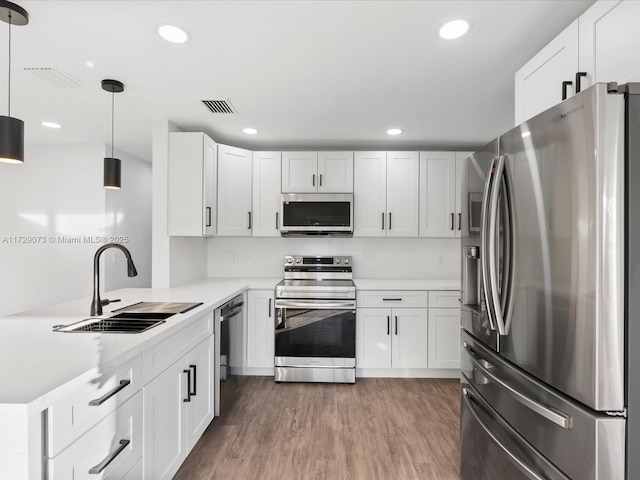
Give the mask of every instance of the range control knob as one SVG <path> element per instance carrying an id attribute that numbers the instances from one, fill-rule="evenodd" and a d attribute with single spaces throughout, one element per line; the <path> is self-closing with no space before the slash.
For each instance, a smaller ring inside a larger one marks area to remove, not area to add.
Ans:
<path id="1" fill-rule="evenodd" d="M 293 263 L 293 257 L 286 257 L 286 263 L 291 264 Z"/>
<path id="2" fill-rule="evenodd" d="M 335 261 L 336 264 L 339 265 L 341 264 L 341 260 L 340 258 L 336 258 Z"/>
<path id="3" fill-rule="evenodd" d="M 295 259 L 296 264 L 301 264 L 302 262 L 302 258 L 300 257 L 296 257 L 296 261 Z"/>
<path id="4" fill-rule="evenodd" d="M 343 261 L 343 262 L 345 265 L 349 264 L 349 259 L 347 258 L 346 257 Z"/>

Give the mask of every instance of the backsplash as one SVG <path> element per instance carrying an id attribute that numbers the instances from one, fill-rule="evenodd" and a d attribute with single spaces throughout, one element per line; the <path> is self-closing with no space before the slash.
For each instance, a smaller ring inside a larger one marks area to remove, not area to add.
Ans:
<path id="1" fill-rule="evenodd" d="M 225 238 L 217 237 L 208 239 L 208 262 L 207 274 L 211 277 L 225 276 L 234 277 L 282 277 L 284 255 L 349 255 L 353 256 L 354 278 L 433 279 L 460 279 L 460 239 L 392 238 Z"/>

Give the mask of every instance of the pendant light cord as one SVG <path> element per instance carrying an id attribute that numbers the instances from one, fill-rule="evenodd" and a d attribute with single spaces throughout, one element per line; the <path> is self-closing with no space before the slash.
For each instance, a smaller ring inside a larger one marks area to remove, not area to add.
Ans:
<path id="1" fill-rule="evenodd" d="M 114 103 L 115 93 L 112 89 L 112 113 L 111 118 L 112 116 L 111 127 L 111 157 L 114 158 Z"/>
<path id="2" fill-rule="evenodd" d="M 9 24 L 9 39 L 8 43 L 9 47 L 8 58 L 8 116 L 11 117 L 11 94 L 10 96 L 11 88 L 11 20 L 12 18 L 10 10 L 8 14 Z"/>

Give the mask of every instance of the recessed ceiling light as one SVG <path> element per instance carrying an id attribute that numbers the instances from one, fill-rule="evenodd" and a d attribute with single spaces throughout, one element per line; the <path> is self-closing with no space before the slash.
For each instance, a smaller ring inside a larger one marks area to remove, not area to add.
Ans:
<path id="1" fill-rule="evenodd" d="M 184 30 L 178 27 L 171 25 L 165 25 L 167 24 L 158 26 L 157 31 L 160 36 L 164 39 L 170 42 L 179 44 L 187 42 L 189 39 L 189 34 Z"/>
<path id="2" fill-rule="evenodd" d="M 386 131 L 388 132 L 385 132 L 389 135 L 398 135 L 402 133 L 402 130 L 397 128 L 393 128 Z"/>
<path id="3" fill-rule="evenodd" d="M 85 62 L 85 64 L 88 68 L 93 69 L 95 66 L 95 62 L 90 60 L 89 60 Z"/>
<path id="4" fill-rule="evenodd" d="M 470 26 L 469 22 L 461 19 L 457 19 L 449 22 L 442 26 L 439 32 L 440 37 L 444 39 L 455 39 L 460 37 L 465 34 L 469 30 Z"/>
<path id="5" fill-rule="evenodd" d="M 242 131 L 246 134 L 251 134 L 249 135 L 257 134 L 258 132 L 256 129 L 252 128 L 244 128 Z"/>
<path id="6" fill-rule="evenodd" d="M 61 128 L 61 125 L 57 123 L 48 121 L 44 121 L 40 123 L 47 128 L 57 129 Z"/>

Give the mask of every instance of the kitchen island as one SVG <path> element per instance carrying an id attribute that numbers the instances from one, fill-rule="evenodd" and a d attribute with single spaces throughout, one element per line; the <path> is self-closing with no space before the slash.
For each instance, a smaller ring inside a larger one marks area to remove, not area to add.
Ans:
<path id="1" fill-rule="evenodd" d="M 135 288 L 109 292 L 108 298 L 122 300 L 105 307 L 105 314 L 140 301 L 161 302 L 203 302 L 200 306 L 186 312 L 169 317 L 166 322 L 139 334 L 61 333 L 52 330 L 55 325 L 67 325 L 89 317 L 90 297 L 83 298 L 6 317 L 0 319 L 0 460 L 0 479 L 14 480 L 25 479 L 58 478 L 54 472 L 47 472 L 49 458 L 69 448 L 55 446 L 47 437 L 56 437 L 55 432 L 46 431 L 58 418 L 54 406 L 65 402 L 89 385 L 96 389 L 100 387 L 106 372 L 110 372 L 125 364 L 152 365 L 143 355 L 157 345 L 170 344 L 172 338 L 188 335 L 191 328 L 199 335 L 206 335 L 206 328 L 213 334 L 213 311 L 227 301 L 251 288 L 268 288 L 276 284 L 278 279 L 222 279 L 211 278 L 170 289 Z M 132 382 L 142 388 L 146 372 L 141 372 Z M 119 406 L 118 402 L 110 400 L 104 404 L 114 409 Z"/>

